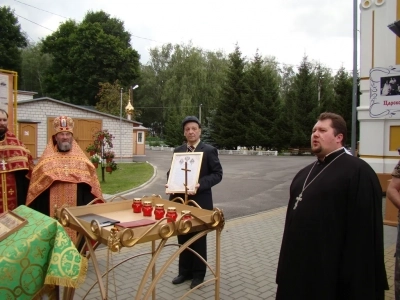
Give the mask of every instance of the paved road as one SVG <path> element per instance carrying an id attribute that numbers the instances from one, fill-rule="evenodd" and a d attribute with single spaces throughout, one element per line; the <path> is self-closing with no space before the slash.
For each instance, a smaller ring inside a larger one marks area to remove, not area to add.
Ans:
<path id="1" fill-rule="evenodd" d="M 214 206 L 224 210 L 225 219 L 229 219 L 248 215 L 287 205 L 289 194 L 289 187 L 292 179 L 297 172 L 303 167 L 315 160 L 313 156 L 252 156 L 220 155 L 220 158 L 224 173 L 222 182 L 213 188 Z M 157 174 L 152 183 L 143 188 L 123 196 L 128 198 L 139 197 L 144 195 L 159 194 L 164 198 L 168 197 L 165 192 L 166 173 L 170 166 L 172 156 L 172 152 L 166 151 L 158 151 L 146 150 L 146 157 L 141 157 L 135 158 L 135 161 L 147 161 L 157 167 Z"/>

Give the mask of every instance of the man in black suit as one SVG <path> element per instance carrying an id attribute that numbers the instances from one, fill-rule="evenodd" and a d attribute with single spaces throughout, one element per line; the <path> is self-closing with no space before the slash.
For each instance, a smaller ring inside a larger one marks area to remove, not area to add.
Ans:
<path id="1" fill-rule="evenodd" d="M 223 171 L 218 157 L 218 153 L 217 149 L 210 145 L 204 143 L 200 141 L 201 129 L 201 125 L 198 119 L 194 116 L 187 116 L 182 122 L 182 126 L 187 143 L 175 148 L 174 153 L 179 152 L 203 152 L 203 157 L 199 177 L 199 181 L 196 185 L 196 192 L 189 193 L 190 199 L 195 201 L 204 209 L 213 210 L 213 201 L 211 188 L 222 180 Z M 193 288 L 200 284 L 204 281 L 206 270 L 206 265 L 196 256 L 192 252 L 185 250 L 179 256 L 179 275 L 173 279 L 172 284 L 180 284 L 187 280 L 193 279 L 190 287 Z M 198 240 L 191 244 L 191 248 L 202 256 L 207 261 L 207 250 L 206 235 Z M 179 235 L 178 240 L 179 244 L 183 244 L 197 233 L 190 233 L 185 235 Z M 184 200 L 184 194 L 172 194 L 169 198 L 182 197 Z M 168 170 L 167 176 L 170 174 Z"/>

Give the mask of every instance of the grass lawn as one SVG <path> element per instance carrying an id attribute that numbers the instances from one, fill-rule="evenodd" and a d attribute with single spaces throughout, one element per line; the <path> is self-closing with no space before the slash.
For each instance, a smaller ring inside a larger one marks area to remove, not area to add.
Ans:
<path id="1" fill-rule="evenodd" d="M 143 162 L 137 163 L 131 162 L 133 163 L 118 163 L 118 169 L 110 174 L 104 170 L 104 176 L 105 182 L 102 182 L 102 169 L 100 166 L 97 168 L 97 172 L 98 178 L 100 182 L 102 191 L 104 194 L 108 194 L 112 195 L 121 192 L 126 191 L 141 185 L 149 180 L 152 176 L 154 171 L 152 166 L 150 164 Z"/>

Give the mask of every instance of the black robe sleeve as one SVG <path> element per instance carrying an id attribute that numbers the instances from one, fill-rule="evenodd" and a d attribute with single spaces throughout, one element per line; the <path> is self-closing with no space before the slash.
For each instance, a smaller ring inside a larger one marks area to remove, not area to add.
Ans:
<path id="1" fill-rule="evenodd" d="M 347 207 L 346 224 L 346 234 L 344 242 L 342 262 L 340 266 L 340 274 L 339 281 L 341 281 L 338 299 L 384 299 L 384 290 L 388 288 L 387 280 L 384 261 L 382 205 L 382 192 L 378 178 L 372 168 L 363 161 L 360 161 L 361 165 L 355 177 L 354 175 L 350 185 Z"/>

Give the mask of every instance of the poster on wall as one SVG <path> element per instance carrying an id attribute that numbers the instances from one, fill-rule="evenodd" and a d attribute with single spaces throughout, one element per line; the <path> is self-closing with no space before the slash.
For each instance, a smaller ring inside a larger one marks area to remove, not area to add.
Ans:
<path id="1" fill-rule="evenodd" d="M 371 118 L 393 117 L 394 116 L 400 117 L 400 64 L 395 66 L 386 67 L 379 67 L 371 69 L 370 74 L 370 102 L 369 113 Z"/>
<path id="2" fill-rule="evenodd" d="M 4 110 L 8 112 L 9 103 L 10 99 L 10 89 L 12 89 L 12 87 L 10 87 L 9 78 L 10 75 L 2 73 L 0 73 L 0 109 Z"/>

